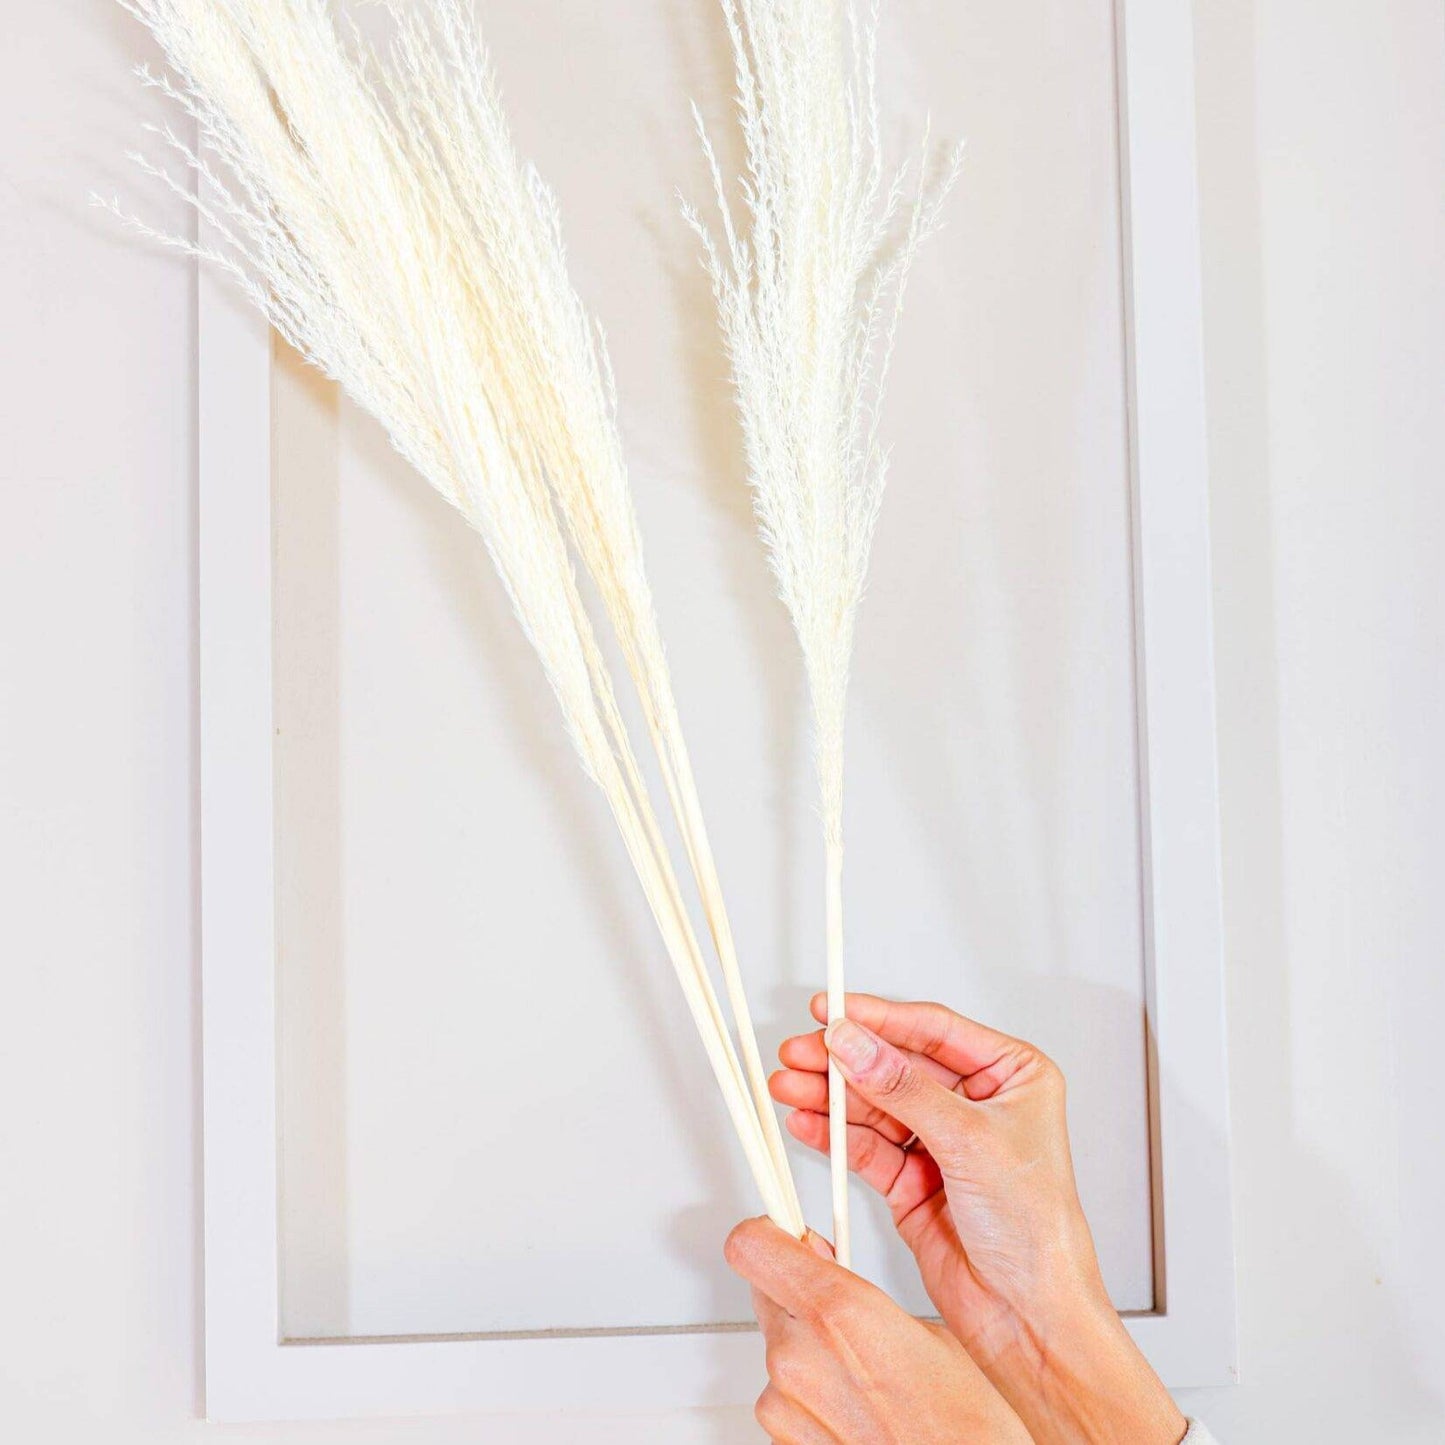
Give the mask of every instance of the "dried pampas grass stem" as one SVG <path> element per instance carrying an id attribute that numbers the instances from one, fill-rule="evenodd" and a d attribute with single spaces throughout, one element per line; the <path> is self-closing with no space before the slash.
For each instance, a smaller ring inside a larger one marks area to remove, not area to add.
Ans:
<path id="1" fill-rule="evenodd" d="M 811 700 L 825 848 L 825 926 L 829 1019 L 842 1017 L 844 1005 L 842 895 L 844 714 L 855 622 L 887 471 L 887 455 L 879 440 L 879 414 L 907 277 L 918 248 L 934 227 L 959 166 L 958 149 L 934 157 L 925 134 L 917 162 L 884 177 L 876 82 L 878 4 L 872 0 L 861 15 L 852 0 L 721 0 L 734 54 L 738 110 L 746 153 L 742 186 L 748 225 L 734 216 L 719 164 L 700 117 L 695 116 L 714 182 L 722 226 L 719 238 L 688 208 L 687 217 L 702 239 L 731 359 L 759 527 L 800 643 Z M 850 1260 L 845 1089 L 836 1066 L 830 1066 L 830 1135 L 835 1251 L 843 1264 Z"/>
<path id="2" fill-rule="evenodd" d="M 196 122 L 198 147 L 166 128 L 157 137 L 194 174 L 183 182 L 142 156 L 139 164 L 194 203 L 206 224 L 205 258 L 225 271 L 284 337 L 384 425 L 397 449 L 482 537 L 550 683 L 581 761 L 606 798 L 660 933 L 761 1197 L 777 1223 L 800 1237 L 804 1223 L 762 1069 L 733 941 L 666 667 L 617 430 L 615 393 L 601 337 L 570 283 L 556 202 L 535 171 L 519 160 L 469 4 L 381 0 L 392 36 L 383 48 L 340 33 L 326 0 L 120 0 L 159 38 L 172 70 L 144 76 Z M 714 944 L 739 1041 L 735 1046 L 574 573 L 574 555 L 594 585 L 637 694 Z"/>

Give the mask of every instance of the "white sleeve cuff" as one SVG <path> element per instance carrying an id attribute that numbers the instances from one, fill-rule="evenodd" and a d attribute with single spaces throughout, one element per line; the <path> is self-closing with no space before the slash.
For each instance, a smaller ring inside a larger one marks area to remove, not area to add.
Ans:
<path id="1" fill-rule="evenodd" d="M 1215 1439 L 1201 1422 L 1197 1420 L 1189 1420 L 1189 1430 L 1180 1445 L 1217 1445 Z"/>

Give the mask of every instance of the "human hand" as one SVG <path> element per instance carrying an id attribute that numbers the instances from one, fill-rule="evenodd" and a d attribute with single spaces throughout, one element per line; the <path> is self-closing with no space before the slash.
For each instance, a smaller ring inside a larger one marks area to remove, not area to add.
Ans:
<path id="1" fill-rule="evenodd" d="M 1133 1445 L 1177 1445 L 1187 1423 L 1121 1324 L 1106 1293 L 1075 1185 L 1067 1135 L 1064 1078 L 1055 1064 L 1030 1044 L 986 1028 L 933 1003 L 895 1003 L 867 995 L 848 995 L 847 1017 L 828 1030 L 788 1039 L 779 1051 L 785 1068 L 770 1080 L 774 1098 L 795 1110 L 786 1123 L 794 1137 L 823 1153 L 828 1149 L 827 1059 L 830 1051 L 848 1080 L 849 1164 L 887 1200 L 899 1235 L 915 1255 L 927 1291 L 955 1335 L 1040 1441 L 1129 1441 Z M 812 1000 L 814 1017 L 826 1019 L 826 996 Z"/>
<path id="2" fill-rule="evenodd" d="M 755 1415 L 775 1445 L 902 1445 L 1020 1445 L 1031 1438 L 1015 1414 L 950 1334 L 912 1318 L 882 1291 L 834 1263 L 828 1246 L 814 1234 L 801 1243 L 764 1218 L 744 1221 L 730 1234 L 724 1250 L 729 1265 L 753 1286 L 754 1308 L 766 1342 L 769 1384 L 758 1400 Z"/>

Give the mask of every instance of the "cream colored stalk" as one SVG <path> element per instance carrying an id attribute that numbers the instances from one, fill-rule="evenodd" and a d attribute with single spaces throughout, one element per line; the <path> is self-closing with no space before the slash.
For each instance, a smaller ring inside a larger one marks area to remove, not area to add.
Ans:
<path id="1" fill-rule="evenodd" d="M 570 283 L 555 202 L 535 171 L 518 160 L 479 36 L 459 0 L 435 0 L 423 9 L 387 0 L 394 36 L 384 55 L 338 33 L 325 0 L 120 0 L 161 40 L 174 76 L 147 76 L 196 120 L 202 145 L 194 149 L 168 130 L 161 137 L 197 175 L 195 203 L 216 241 L 202 253 L 229 273 L 284 337 L 383 423 L 397 448 L 481 535 L 548 677 L 581 760 L 606 797 L 663 939 L 761 1196 L 777 1223 L 801 1236 L 803 1220 L 771 1104 L 660 642 L 615 421 L 615 398 L 601 340 Z M 573 549 L 595 584 L 635 685 L 717 949 L 743 1055 L 734 1046 L 573 573 Z M 147 160 L 138 160 L 184 195 L 187 188 Z"/>
<path id="2" fill-rule="evenodd" d="M 735 218 L 715 154 L 700 118 L 695 115 L 714 181 L 723 234 L 716 240 L 690 208 L 687 217 L 702 238 L 731 360 L 759 526 L 800 644 L 811 699 L 825 850 L 825 928 L 829 1019 L 844 1012 L 842 893 L 844 716 L 855 623 L 886 474 L 887 456 L 879 441 L 879 411 L 907 276 L 918 246 L 933 228 L 960 161 L 956 150 L 943 157 L 930 186 L 927 137 L 917 167 L 905 166 L 884 182 L 876 85 L 877 3 L 860 17 L 851 0 L 721 0 L 735 57 L 737 101 L 747 161 L 741 184 L 749 225 Z M 847 1131 L 843 1080 L 830 1063 L 830 1139 L 835 1251 L 845 1265 L 851 1258 L 847 1189 Z"/>

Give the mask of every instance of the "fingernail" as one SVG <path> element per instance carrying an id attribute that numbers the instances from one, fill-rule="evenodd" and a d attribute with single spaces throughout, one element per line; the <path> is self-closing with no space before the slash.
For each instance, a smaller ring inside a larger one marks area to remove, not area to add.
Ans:
<path id="1" fill-rule="evenodd" d="M 860 1072 L 868 1067 L 877 1057 L 880 1045 L 876 1037 L 849 1019 L 843 1018 L 829 1025 L 825 1033 L 825 1042 L 829 1052 L 835 1056 L 844 1068 L 854 1072 Z"/>
<path id="2" fill-rule="evenodd" d="M 805 1242 L 815 1253 L 830 1261 L 835 1260 L 835 1254 L 831 1245 L 821 1236 L 809 1228 L 806 1237 Z"/>

